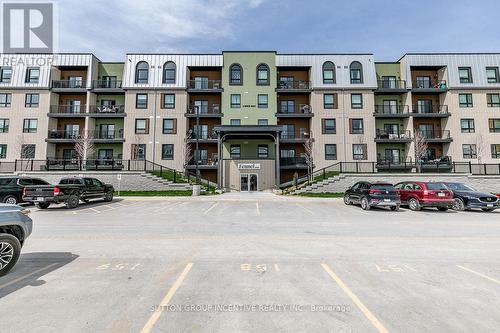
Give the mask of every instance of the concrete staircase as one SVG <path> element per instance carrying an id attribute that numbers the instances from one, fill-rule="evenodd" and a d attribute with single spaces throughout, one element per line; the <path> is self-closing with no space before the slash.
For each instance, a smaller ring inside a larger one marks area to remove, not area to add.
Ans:
<path id="1" fill-rule="evenodd" d="M 188 191 L 192 189 L 191 185 L 187 183 L 174 183 L 173 181 L 148 173 L 143 173 L 142 172 L 141 177 L 146 181 L 154 182 L 156 186 L 153 187 L 157 188 L 158 186 L 156 185 L 164 185 L 161 187 L 165 187 L 164 190 L 180 190 L 180 191 L 184 190 Z"/>
<path id="2" fill-rule="evenodd" d="M 311 192 L 322 192 L 322 189 L 332 184 L 340 181 L 346 178 L 345 177 L 344 175 L 339 175 L 337 176 L 331 177 L 321 181 L 308 185 L 306 185 L 295 190 L 290 193 L 290 194 L 294 195 L 302 193 Z"/>

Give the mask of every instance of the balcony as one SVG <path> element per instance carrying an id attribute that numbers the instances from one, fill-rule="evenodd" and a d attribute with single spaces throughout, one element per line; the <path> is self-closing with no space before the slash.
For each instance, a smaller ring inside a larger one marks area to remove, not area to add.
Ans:
<path id="1" fill-rule="evenodd" d="M 308 167 L 307 162 L 307 158 L 305 157 L 284 157 L 280 158 L 280 169 L 307 169 Z"/>
<path id="2" fill-rule="evenodd" d="M 411 132 L 407 130 L 399 131 L 389 131 L 381 130 L 377 129 L 376 132 L 375 142 L 380 143 L 410 143 L 412 140 L 411 136 Z"/>
<path id="3" fill-rule="evenodd" d="M 99 106 L 90 106 L 88 115 L 92 117 L 107 117 L 105 118 L 114 117 L 124 117 L 126 116 L 125 112 L 125 108 L 124 105 L 118 105 L 106 106 L 103 105 Z"/>
<path id="4" fill-rule="evenodd" d="M 197 92 L 204 93 L 219 93 L 223 91 L 222 85 L 221 84 L 221 80 L 187 80 L 187 88 L 188 92 L 193 93 Z"/>
<path id="5" fill-rule="evenodd" d="M 375 105 L 375 110 L 373 114 L 375 118 L 400 118 L 409 117 L 410 115 L 409 110 L 409 106 L 405 105 Z"/>
<path id="6" fill-rule="evenodd" d="M 111 93 L 116 92 L 123 92 L 122 85 L 122 81 L 120 80 L 94 80 L 92 83 L 92 87 L 95 92 L 102 92 L 106 93 L 107 92 Z"/>
<path id="7" fill-rule="evenodd" d="M 407 91 L 406 85 L 406 81 L 404 80 L 378 80 L 377 83 L 377 88 L 376 93 L 389 94 L 399 94 L 406 93 Z"/>
<path id="8" fill-rule="evenodd" d="M 304 128 L 303 128 L 296 131 L 285 131 L 281 132 L 280 137 L 280 141 L 283 143 L 305 143 L 310 137 L 309 133 L 310 131 Z"/>
<path id="9" fill-rule="evenodd" d="M 96 143 L 121 143 L 125 141 L 124 136 L 123 129 L 119 129 L 117 130 L 108 130 L 98 131 L 100 130 L 94 131 L 90 131 L 89 134 L 90 138 Z"/>
<path id="10" fill-rule="evenodd" d="M 446 143 L 454 141 L 451 137 L 450 132 L 449 130 L 435 130 L 431 129 L 427 130 L 423 129 L 418 129 L 418 128 L 414 130 L 416 131 L 420 131 L 421 134 L 427 143 Z"/>
<path id="11" fill-rule="evenodd" d="M 82 132 L 78 130 L 72 130 L 68 131 L 64 130 L 59 130 L 53 129 L 48 131 L 48 135 L 46 141 L 52 143 L 72 143 L 81 138 Z"/>
<path id="12" fill-rule="evenodd" d="M 84 78 L 81 80 L 52 80 L 52 90 L 56 92 L 86 92 L 86 79 Z"/>
<path id="13" fill-rule="evenodd" d="M 408 171 L 414 168 L 415 167 L 415 163 L 410 159 L 406 159 L 402 157 L 399 158 L 395 156 L 391 157 L 393 158 L 387 157 L 389 158 L 381 158 L 377 159 L 377 163 L 376 166 L 377 170 L 391 170 L 398 171 L 396 170 L 404 171 Z"/>
<path id="14" fill-rule="evenodd" d="M 311 106 L 307 104 L 299 104 L 301 105 L 296 105 L 293 107 L 285 107 L 279 108 L 277 113 L 275 114 L 279 118 L 309 118 L 313 117 L 313 112 L 312 114 Z"/>
<path id="15" fill-rule="evenodd" d="M 200 117 L 198 118 L 222 117 L 223 115 L 221 111 L 220 104 L 213 104 L 210 106 L 205 107 L 207 108 L 200 107 L 196 107 L 193 105 L 188 108 L 186 113 L 186 117 L 191 118 L 193 118 Z"/>
<path id="16" fill-rule="evenodd" d="M 412 94 L 439 94 L 447 91 L 448 89 L 446 80 L 422 79 L 417 79 L 412 81 Z"/>
<path id="17" fill-rule="evenodd" d="M 87 115 L 86 112 L 86 105 L 51 105 L 49 111 L 48 116 L 51 117 L 84 117 Z"/>
<path id="18" fill-rule="evenodd" d="M 420 164 L 422 172 L 449 172 L 453 169 L 453 165 L 451 157 L 447 156 L 442 156 L 437 158 L 431 159 L 426 159 L 420 162 Z"/>
<path id="19" fill-rule="evenodd" d="M 439 118 L 445 118 L 450 116 L 450 113 L 448 111 L 448 106 L 446 105 L 413 105 L 412 112 L 412 116 L 415 117 Z"/>
<path id="20" fill-rule="evenodd" d="M 279 93 L 308 93 L 312 91 L 311 81 L 299 80 L 295 80 L 293 81 L 279 81 L 276 90 Z"/>
<path id="21" fill-rule="evenodd" d="M 187 163 L 186 168 L 187 169 L 196 169 L 196 162 L 198 162 L 198 169 L 203 170 L 210 170 L 217 169 L 218 165 L 218 158 L 216 154 L 209 158 L 202 158 L 197 161 L 193 158 Z"/>
<path id="22" fill-rule="evenodd" d="M 197 140 L 200 143 L 217 143 L 218 139 L 216 134 L 212 131 L 201 131 L 195 131 L 192 127 L 186 134 L 186 139 L 188 143 L 196 143 Z"/>

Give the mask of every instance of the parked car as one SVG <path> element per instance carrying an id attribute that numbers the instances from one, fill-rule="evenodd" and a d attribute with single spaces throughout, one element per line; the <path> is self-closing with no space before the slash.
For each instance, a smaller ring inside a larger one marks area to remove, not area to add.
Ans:
<path id="1" fill-rule="evenodd" d="M 0 201 L 3 203 L 13 204 L 15 205 L 19 203 L 23 202 L 22 198 L 24 186 L 35 185 L 49 185 L 49 183 L 41 179 L 38 178 L 28 177 L 10 176 L 8 177 L 0 177 Z"/>
<path id="2" fill-rule="evenodd" d="M 368 210 L 372 207 L 390 207 L 391 210 L 395 211 L 399 210 L 401 202 L 398 194 L 392 184 L 386 183 L 373 183 L 362 181 L 353 185 L 353 186 L 346 190 L 344 197 L 344 203 L 347 205 L 356 204 L 360 204 L 363 210 Z"/>
<path id="3" fill-rule="evenodd" d="M 0 204 L 0 277 L 8 273 L 14 266 L 19 259 L 21 248 L 25 241 L 32 231 L 32 221 L 29 215 L 30 211 L 17 205 L 5 204 Z"/>
<path id="4" fill-rule="evenodd" d="M 81 177 L 74 177 L 72 178 L 65 178 L 61 179 L 58 185 L 53 185 L 29 186 L 25 187 L 23 198 L 24 200 L 36 203 L 39 208 L 46 209 L 53 203 L 57 204 L 64 203 L 67 208 L 76 208 L 80 201 L 88 201 L 92 199 L 104 199 L 104 201 L 112 201 L 114 189 L 112 185 L 103 183 L 99 180 L 94 178 Z"/>
<path id="5" fill-rule="evenodd" d="M 496 209 L 500 208 L 500 200 L 497 196 L 489 194 L 479 192 L 475 190 L 471 187 L 462 183 L 458 183 L 446 182 L 445 184 L 449 189 L 453 191 L 454 199 L 454 204 L 453 209 L 458 211 L 462 211 L 466 209 L 479 208 L 485 211 L 492 211 Z"/>
<path id="6" fill-rule="evenodd" d="M 440 211 L 446 211 L 453 206 L 454 202 L 453 196 L 453 192 L 447 188 L 445 184 L 440 182 L 422 182 L 408 181 L 406 182 L 401 182 L 395 185 L 395 187 L 400 196 L 402 205 L 407 206 L 413 211 L 417 211 L 424 207 L 435 207 Z"/>

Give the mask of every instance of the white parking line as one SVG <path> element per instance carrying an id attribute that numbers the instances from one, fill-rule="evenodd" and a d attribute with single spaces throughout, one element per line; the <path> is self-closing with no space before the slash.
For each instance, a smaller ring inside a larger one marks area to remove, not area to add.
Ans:
<path id="1" fill-rule="evenodd" d="M 314 212 L 311 210 L 298 203 L 296 203 L 297 206 L 301 208 L 307 212 L 312 215 L 314 215 Z"/>
<path id="2" fill-rule="evenodd" d="M 260 203 L 256 202 L 256 209 L 257 215 L 259 215 L 260 217 L 261 214 L 259 206 L 259 204 Z"/>
<path id="3" fill-rule="evenodd" d="M 466 267 L 459 265 L 455 265 L 459 268 L 466 271 L 489 280 L 498 284 L 500 284 L 500 280 L 498 280 L 496 279 L 481 273 L 475 271 Z"/>
<path id="4" fill-rule="evenodd" d="M 53 263 L 51 264 L 46 266 L 42 268 L 29 273 L 10 281 L 4 284 L 0 285 L 0 289 L 1 289 L 15 283 L 24 279 L 32 275 L 36 274 L 40 272 L 48 269 L 58 264 L 59 263 Z"/>
<path id="5" fill-rule="evenodd" d="M 212 206 L 205 210 L 203 214 L 206 215 L 214 208 L 217 206 L 218 206 L 219 203 L 217 202 L 212 205 Z"/>

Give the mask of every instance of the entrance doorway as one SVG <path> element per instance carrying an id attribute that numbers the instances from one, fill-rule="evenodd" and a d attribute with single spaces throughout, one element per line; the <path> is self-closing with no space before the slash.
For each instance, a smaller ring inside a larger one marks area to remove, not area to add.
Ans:
<path id="1" fill-rule="evenodd" d="M 240 191 L 245 192 L 250 192 L 259 190 L 257 185 L 258 183 L 258 175 L 256 174 L 241 174 L 240 177 Z"/>

